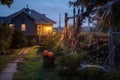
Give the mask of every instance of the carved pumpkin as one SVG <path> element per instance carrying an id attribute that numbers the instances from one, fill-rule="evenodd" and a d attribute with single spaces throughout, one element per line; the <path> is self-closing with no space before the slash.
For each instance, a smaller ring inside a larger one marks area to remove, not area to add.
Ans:
<path id="1" fill-rule="evenodd" d="M 48 56 L 48 52 L 49 54 L 48 50 L 44 50 L 42 54 L 44 56 Z"/>
<path id="2" fill-rule="evenodd" d="M 53 52 L 49 52 L 48 54 L 48 58 L 49 56 L 50 58 L 54 57 L 54 53 Z"/>

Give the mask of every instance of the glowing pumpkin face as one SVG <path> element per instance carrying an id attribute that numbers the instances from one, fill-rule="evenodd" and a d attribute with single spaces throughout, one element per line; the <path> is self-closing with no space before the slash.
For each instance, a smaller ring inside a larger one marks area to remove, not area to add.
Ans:
<path id="1" fill-rule="evenodd" d="M 49 54 L 48 50 L 44 50 L 42 54 L 44 56 L 48 56 L 48 52 Z"/>
<path id="2" fill-rule="evenodd" d="M 54 53 L 53 52 L 49 52 L 48 54 L 48 58 L 49 56 L 50 58 L 54 57 Z"/>

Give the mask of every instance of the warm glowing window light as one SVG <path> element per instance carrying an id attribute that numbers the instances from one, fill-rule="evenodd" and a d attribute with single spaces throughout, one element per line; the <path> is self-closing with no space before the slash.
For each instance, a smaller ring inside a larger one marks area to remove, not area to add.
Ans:
<path id="1" fill-rule="evenodd" d="M 42 29 L 42 31 L 43 35 L 47 35 L 52 33 L 52 26 L 44 25 Z"/>
<path id="2" fill-rule="evenodd" d="M 9 24 L 9 28 L 13 29 L 14 28 L 14 24 Z"/>
<path id="3" fill-rule="evenodd" d="M 21 25 L 21 30 L 24 31 L 26 30 L 26 25 L 24 24 Z"/>
<path id="4" fill-rule="evenodd" d="M 48 26 L 45 27 L 45 32 L 46 34 L 50 34 L 52 31 L 52 27 Z"/>
<path id="5" fill-rule="evenodd" d="M 48 31 L 51 31 L 52 28 L 50 27 L 46 27 L 47 32 Z"/>

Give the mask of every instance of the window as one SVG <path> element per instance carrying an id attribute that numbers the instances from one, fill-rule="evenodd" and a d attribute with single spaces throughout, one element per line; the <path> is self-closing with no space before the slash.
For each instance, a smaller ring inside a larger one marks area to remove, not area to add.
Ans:
<path id="1" fill-rule="evenodd" d="M 12 29 L 14 28 L 14 24 L 9 24 L 9 28 Z"/>
<path id="2" fill-rule="evenodd" d="M 27 25 L 23 24 L 21 26 L 21 31 L 26 31 L 26 26 Z"/>

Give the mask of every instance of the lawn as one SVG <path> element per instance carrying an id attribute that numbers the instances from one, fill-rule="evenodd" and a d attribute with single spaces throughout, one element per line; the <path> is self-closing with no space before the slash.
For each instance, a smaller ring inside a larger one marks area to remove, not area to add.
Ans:
<path id="1" fill-rule="evenodd" d="M 8 51 L 10 51 L 10 53 L 5 55 L 0 55 L 0 71 L 2 71 L 8 63 L 17 58 L 18 56 L 17 52 L 18 53 L 19 53 L 21 49 L 13 49 Z"/>
<path id="2" fill-rule="evenodd" d="M 14 80 L 60 80 L 58 75 L 57 74 L 57 67 L 56 66 L 54 67 L 46 67 L 48 68 L 43 67 L 43 60 L 40 50 L 39 52 L 39 47 L 35 46 L 30 48 L 29 49 L 28 54 L 26 56 L 23 62 L 19 64 L 19 69 L 15 75 Z"/>
<path id="3" fill-rule="evenodd" d="M 24 59 L 24 61 L 20 63 L 19 64 L 18 70 L 15 75 L 14 78 L 14 80 L 81 80 L 79 79 L 84 80 L 119 80 L 120 78 L 120 73 L 119 71 L 114 73 L 106 73 L 97 69 L 97 71 L 93 69 L 85 69 L 84 71 L 84 69 L 79 71 L 73 75 L 74 72 L 71 72 L 71 68 L 72 70 L 71 65 L 68 68 L 70 68 L 69 70 L 63 70 L 65 71 L 61 70 L 60 72 L 60 65 L 55 64 L 55 66 L 53 67 L 43 67 L 43 58 L 41 54 L 42 52 L 39 51 L 39 47 L 37 46 L 35 46 L 30 48 L 29 49 L 28 53 Z M 68 63 L 68 59 L 70 63 L 71 64 L 73 65 L 74 60 L 72 57 L 73 61 L 71 60 L 70 60 L 71 58 L 69 59 L 68 58 L 66 59 Z M 66 56 L 68 57 L 70 56 Z M 73 67 L 74 69 L 74 66 Z M 112 77 L 109 77 L 110 76 Z"/>
<path id="4" fill-rule="evenodd" d="M 39 48 L 38 46 L 33 46 L 35 47 L 30 47 L 28 53 L 21 64 L 20 62 L 18 66 L 19 68 L 19 69 L 17 73 L 15 75 L 14 80 L 35 80 L 36 74 L 37 76 L 37 72 L 42 66 L 42 58 L 39 51 L 38 52 Z"/>

